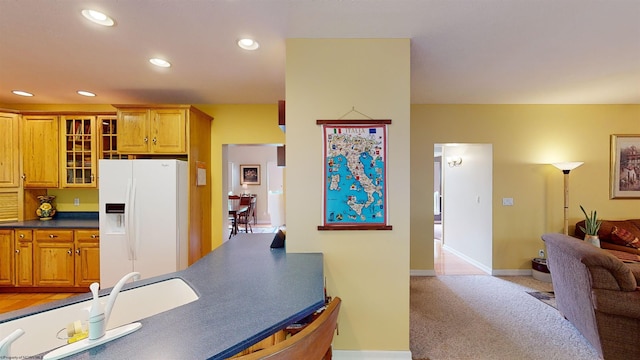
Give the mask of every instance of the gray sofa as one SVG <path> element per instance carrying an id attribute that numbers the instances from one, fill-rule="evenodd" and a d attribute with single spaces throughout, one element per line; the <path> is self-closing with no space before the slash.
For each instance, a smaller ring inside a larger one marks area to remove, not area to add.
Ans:
<path id="1" fill-rule="evenodd" d="M 549 266 L 558 309 L 565 318 L 573 324 L 605 360 L 626 359 L 640 359 L 640 263 L 628 264 L 607 252 L 577 238 L 558 234 L 546 234 L 541 237 L 546 244 Z"/>

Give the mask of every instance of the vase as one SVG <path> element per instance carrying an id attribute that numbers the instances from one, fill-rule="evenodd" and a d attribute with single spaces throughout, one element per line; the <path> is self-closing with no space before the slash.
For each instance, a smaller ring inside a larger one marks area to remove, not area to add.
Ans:
<path id="1" fill-rule="evenodd" d="M 44 195 L 37 197 L 40 202 L 40 206 L 36 210 L 36 215 L 43 221 L 52 219 L 56 212 L 56 210 L 52 203 L 56 196 L 50 195 Z"/>
<path id="2" fill-rule="evenodd" d="M 584 240 L 585 241 L 599 248 L 600 248 L 600 241 L 598 235 L 585 235 Z"/>

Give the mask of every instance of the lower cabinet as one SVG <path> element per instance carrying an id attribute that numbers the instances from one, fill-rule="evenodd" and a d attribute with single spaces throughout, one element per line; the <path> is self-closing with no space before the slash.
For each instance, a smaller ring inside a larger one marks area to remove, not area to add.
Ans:
<path id="1" fill-rule="evenodd" d="M 14 271 L 13 250 L 13 230 L 0 230 L 0 285 L 5 286 L 10 286 L 14 284 L 14 280 L 13 275 Z"/>
<path id="2" fill-rule="evenodd" d="M 97 230 L 76 230 L 74 234 L 75 244 L 75 285 L 78 286 L 88 287 L 91 283 L 100 281 L 100 263 L 99 240 L 99 231 Z"/>
<path id="3" fill-rule="evenodd" d="M 99 229 L 82 230 L 64 229 L 16 229 L 14 230 L 0 230 L 0 286 L 31 287 L 87 287 L 94 282 L 99 282 Z"/>
<path id="4" fill-rule="evenodd" d="M 15 230 L 15 286 L 33 286 L 33 241 L 32 230 Z"/>
<path id="5" fill-rule="evenodd" d="M 45 286 L 65 286 L 70 287 L 75 285 L 74 249 L 73 234 L 73 230 L 34 230 L 34 236 L 35 240 L 33 264 L 34 268 L 35 285 L 40 287 Z"/>

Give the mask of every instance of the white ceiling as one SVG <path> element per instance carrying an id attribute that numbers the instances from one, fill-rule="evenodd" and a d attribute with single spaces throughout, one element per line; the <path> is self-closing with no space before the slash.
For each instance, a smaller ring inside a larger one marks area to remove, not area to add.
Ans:
<path id="1" fill-rule="evenodd" d="M 285 42 L 287 38 L 411 38 L 411 102 L 415 104 L 454 103 L 559 103 L 590 104 L 597 103 L 640 104 L 640 0 L 226 0 L 0 0 L 0 104 L 28 103 L 39 104 L 184 103 L 201 104 L 274 103 L 285 97 Z M 87 6 L 102 11 L 116 19 L 116 26 L 107 29 L 88 22 L 79 13 Z M 236 39 L 246 36 L 254 37 L 262 45 L 256 52 L 246 52 L 236 47 Z M 174 64 L 170 69 L 156 69 L 146 61 L 151 57 L 164 57 Z M 19 97 L 10 92 L 16 88 L 36 94 L 31 98 Z M 87 98 L 74 93 L 80 89 L 96 92 L 97 98 Z"/>

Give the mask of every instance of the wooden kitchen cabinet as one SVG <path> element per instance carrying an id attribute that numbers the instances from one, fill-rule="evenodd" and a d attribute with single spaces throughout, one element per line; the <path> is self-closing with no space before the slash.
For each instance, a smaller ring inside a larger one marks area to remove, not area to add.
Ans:
<path id="1" fill-rule="evenodd" d="M 0 217 L 0 221 L 14 221 L 21 220 L 23 203 L 20 179 L 21 172 L 20 167 L 20 117 L 18 113 L 6 112 L 0 112 Z"/>
<path id="2" fill-rule="evenodd" d="M 15 231 L 15 286 L 33 286 L 33 253 L 32 230 L 24 230 L 20 229 Z"/>
<path id="3" fill-rule="evenodd" d="M 34 266 L 34 285 L 43 287 L 46 286 L 65 286 L 72 287 L 75 283 L 75 281 L 73 230 L 34 230 L 34 235 L 35 241 L 33 262 Z"/>
<path id="4" fill-rule="evenodd" d="M 140 108 L 121 105 L 113 105 L 118 108 L 117 120 L 119 129 L 118 144 L 118 152 L 124 154 L 187 154 L 187 138 L 186 134 L 187 122 L 186 109 L 177 107 Z"/>
<path id="5" fill-rule="evenodd" d="M 30 115 L 28 116 L 23 116 L 23 136 L 21 150 L 22 150 L 23 170 L 23 185 L 25 189 L 32 188 L 57 188 L 59 184 L 58 176 L 59 172 L 59 117 L 56 115 Z"/>
<path id="6" fill-rule="evenodd" d="M 13 230 L 6 230 L 0 229 L 0 286 L 10 286 L 14 285 L 14 271 L 13 240 Z"/>
<path id="7" fill-rule="evenodd" d="M 118 148 L 118 137 L 119 129 L 116 115 L 111 116 L 97 116 L 97 126 L 100 130 L 99 153 L 99 159 L 126 159 L 130 157 L 125 154 L 119 154 L 117 150 Z"/>
<path id="8" fill-rule="evenodd" d="M 19 139 L 19 114 L 13 113 L 8 113 L 0 112 L 0 133 L 2 136 L 0 139 L 0 188 L 17 188 L 20 186 Z"/>
<path id="9" fill-rule="evenodd" d="M 82 188 L 95 188 L 97 181 L 97 141 L 96 116 L 84 115 L 86 116 L 75 115 L 77 116 L 62 116 L 60 120 L 60 128 L 62 149 L 60 149 L 61 181 L 63 188 L 77 187 Z"/>
<path id="10" fill-rule="evenodd" d="M 100 264 L 99 241 L 99 229 L 93 230 L 76 230 L 74 235 L 75 249 L 75 286 L 89 286 L 91 283 L 100 281 Z"/>

